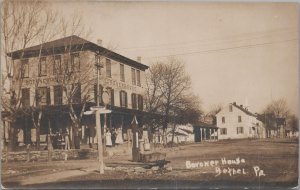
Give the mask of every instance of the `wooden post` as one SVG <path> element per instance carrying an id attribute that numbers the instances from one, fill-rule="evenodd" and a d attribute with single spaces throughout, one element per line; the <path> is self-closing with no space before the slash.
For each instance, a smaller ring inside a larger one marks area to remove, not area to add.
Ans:
<path id="1" fill-rule="evenodd" d="M 131 121 L 133 135 L 133 139 L 132 154 L 132 159 L 134 162 L 138 162 L 140 160 L 139 145 L 139 139 L 137 125 L 138 124 L 135 115 L 132 122 Z"/>
<path id="2" fill-rule="evenodd" d="M 48 161 L 52 161 L 52 153 L 53 149 L 51 137 L 51 123 L 49 118 L 48 121 L 48 130 L 47 141 L 48 157 Z"/>

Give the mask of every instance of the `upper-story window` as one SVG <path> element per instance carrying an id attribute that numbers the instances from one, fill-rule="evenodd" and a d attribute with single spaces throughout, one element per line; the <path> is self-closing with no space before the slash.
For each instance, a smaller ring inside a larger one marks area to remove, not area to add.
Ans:
<path id="1" fill-rule="evenodd" d="M 120 107 L 127 107 L 127 93 L 124 91 L 120 91 Z"/>
<path id="2" fill-rule="evenodd" d="M 124 65 L 122 64 L 120 64 L 120 80 L 123 82 L 125 82 L 125 76 Z"/>
<path id="3" fill-rule="evenodd" d="M 137 109 L 137 95 L 134 93 L 132 93 L 131 97 L 132 105 L 132 109 Z"/>
<path id="4" fill-rule="evenodd" d="M 22 100 L 21 98 L 22 102 L 22 106 L 25 107 L 29 107 L 30 105 L 30 89 L 28 88 L 24 88 L 24 90 L 23 88 L 21 92 L 22 94 L 22 98 L 21 96 Z"/>
<path id="5" fill-rule="evenodd" d="M 225 123 L 225 117 L 222 117 L 222 123 Z"/>
<path id="6" fill-rule="evenodd" d="M 106 59 L 106 77 L 112 78 L 111 77 L 111 60 L 110 59 Z"/>
<path id="7" fill-rule="evenodd" d="M 70 63 L 71 68 L 68 69 L 72 69 L 68 71 L 76 72 L 80 71 L 80 60 L 79 53 L 72 53 L 71 56 L 71 65 Z"/>
<path id="8" fill-rule="evenodd" d="M 240 116 L 238 116 L 238 122 L 242 122 L 242 117 Z"/>
<path id="9" fill-rule="evenodd" d="M 61 105 L 63 102 L 63 87 L 60 85 L 56 86 L 54 86 L 54 104 L 57 105 Z"/>
<path id="10" fill-rule="evenodd" d="M 61 59 L 61 55 L 55 55 L 54 58 L 53 72 L 54 76 L 56 74 L 62 74 L 62 68 Z"/>
<path id="11" fill-rule="evenodd" d="M 36 104 L 37 106 L 42 105 L 49 105 L 50 103 L 50 88 L 44 87 L 39 87 L 38 89 L 37 87 L 36 94 Z"/>
<path id="12" fill-rule="evenodd" d="M 143 96 L 142 95 L 138 95 L 138 108 L 139 110 L 143 110 Z"/>
<path id="13" fill-rule="evenodd" d="M 132 85 L 136 85 L 136 73 L 134 68 L 132 68 L 131 71 L 132 81 Z"/>
<path id="14" fill-rule="evenodd" d="M 232 112 L 233 110 L 233 106 L 231 105 L 229 105 L 229 111 Z"/>
<path id="15" fill-rule="evenodd" d="M 141 81 L 140 74 L 140 70 L 137 70 L 136 75 L 137 73 L 137 85 L 140 86 L 141 86 Z"/>
<path id="16" fill-rule="evenodd" d="M 47 70 L 46 57 L 42 57 L 41 59 L 40 57 L 39 68 L 39 76 L 46 76 L 47 74 Z"/>
<path id="17" fill-rule="evenodd" d="M 29 76 L 29 66 L 28 59 L 24 59 L 22 60 L 21 61 L 21 78 L 28 78 Z"/>

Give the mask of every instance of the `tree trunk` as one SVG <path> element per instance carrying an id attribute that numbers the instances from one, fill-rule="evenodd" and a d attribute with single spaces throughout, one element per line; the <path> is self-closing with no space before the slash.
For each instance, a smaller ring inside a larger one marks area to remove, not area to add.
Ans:
<path id="1" fill-rule="evenodd" d="M 49 118 L 48 123 L 48 128 L 47 143 L 48 157 L 48 161 L 51 162 L 52 160 L 53 147 L 51 137 L 51 123 Z"/>
<path id="2" fill-rule="evenodd" d="M 172 148 L 174 144 L 175 130 L 176 125 L 174 123 L 172 131 L 172 141 L 171 146 Z"/>
<path id="3" fill-rule="evenodd" d="M 76 149 L 80 149 L 80 139 L 78 131 L 79 124 L 78 123 L 73 127 L 72 136 L 72 148 Z"/>
<path id="4" fill-rule="evenodd" d="M 9 132 L 10 130 L 10 133 L 9 138 L 10 136 L 9 141 L 9 145 L 8 152 L 10 152 L 14 151 L 15 147 L 15 131 L 14 126 L 12 123 Z"/>

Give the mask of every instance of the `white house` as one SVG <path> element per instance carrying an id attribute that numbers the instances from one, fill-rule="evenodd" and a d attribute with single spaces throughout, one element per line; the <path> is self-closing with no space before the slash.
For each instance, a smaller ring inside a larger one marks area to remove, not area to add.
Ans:
<path id="1" fill-rule="evenodd" d="M 224 107 L 216 116 L 218 131 L 218 138 L 221 139 L 232 139 L 253 138 L 265 138 L 265 128 L 260 120 L 257 119 L 257 115 L 250 112 L 247 108 L 243 107 L 243 105 L 238 105 L 234 102 L 235 103 L 230 103 L 229 105 Z"/>

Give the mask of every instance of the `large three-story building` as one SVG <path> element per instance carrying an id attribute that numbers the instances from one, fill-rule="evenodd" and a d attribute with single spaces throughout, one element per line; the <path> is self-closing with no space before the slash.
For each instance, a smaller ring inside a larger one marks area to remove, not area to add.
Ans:
<path id="1" fill-rule="evenodd" d="M 70 116 L 70 104 L 79 118 L 82 110 L 89 110 L 90 107 L 96 105 L 98 93 L 100 96 L 100 104 L 102 104 L 101 94 L 106 90 L 110 96 L 110 101 L 107 107 L 112 110 L 112 114 L 102 115 L 102 127 L 104 124 L 110 129 L 122 129 L 125 139 L 127 131 L 134 116 L 137 116 L 139 123 L 143 124 L 144 108 L 145 70 L 149 68 L 141 62 L 130 59 L 94 43 L 74 35 L 17 51 L 7 54 L 12 58 L 14 70 L 12 80 L 12 87 L 15 99 L 20 99 L 20 109 L 28 113 L 22 114 L 12 125 L 16 130 L 15 137 L 17 144 L 22 144 L 35 143 L 39 137 L 42 143 L 49 131 L 53 133 L 70 129 L 72 134 L 72 124 Z M 96 137 L 95 120 L 93 115 L 88 116 L 82 116 L 80 130 L 81 143 L 96 143 Z M 41 117 L 40 137 L 36 135 L 36 129 L 33 124 L 32 116 L 27 110 L 38 110 L 42 112 Z M 99 94 L 97 91 L 97 69 L 95 64 L 101 64 Z"/>

